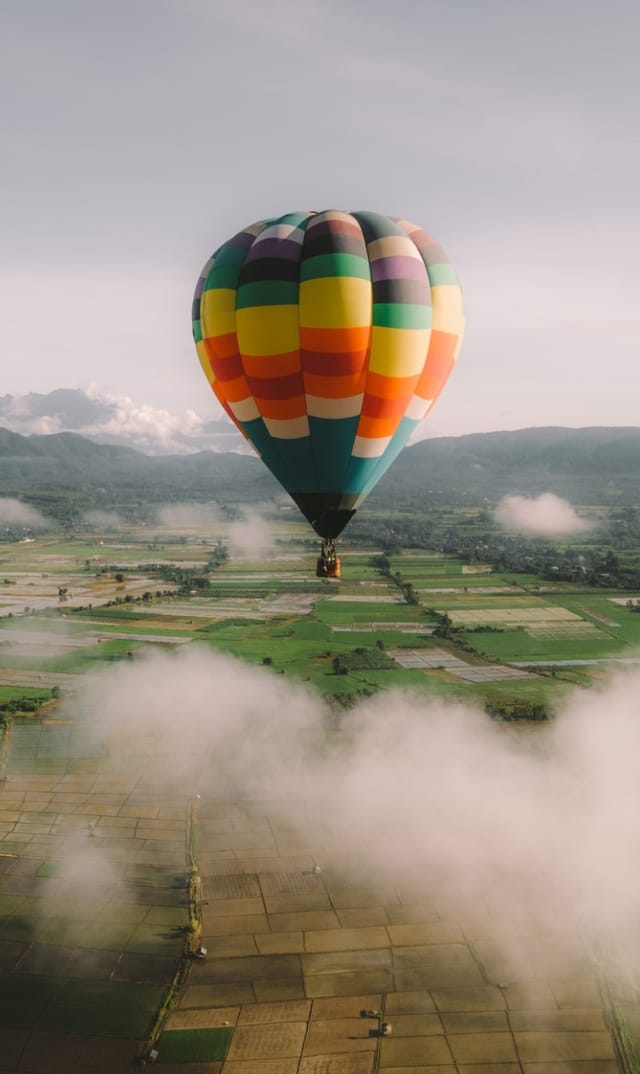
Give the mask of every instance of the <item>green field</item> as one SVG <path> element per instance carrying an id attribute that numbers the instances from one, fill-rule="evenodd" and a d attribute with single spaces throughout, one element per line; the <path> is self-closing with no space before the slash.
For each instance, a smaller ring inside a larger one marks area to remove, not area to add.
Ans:
<path id="1" fill-rule="evenodd" d="M 207 1029 L 169 1030 L 164 1032 L 158 1041 L 159 1063 L 178 1063 L 213 1062 L 225 1059 L 233 1033 L 233 1027 L 219 1027 Z"/>
<path id="2" fill-rule="evenodd" d="M 70 582 L 71 599 L 27 618 L 0 618 L 0 640 L 4 632 L 10 644 L 0 647 L 0 672 L 7 670 L 2 689 L 10 700 L 25 687 L 44 701 L 48 693 L 33 684 L 33 677 L 60 675 L 65 684 L 100 666 L 139 659 L 152 649 L 171 647 L 182 641 L 212 648 L 305 683 L 324 694 L 355 697 L 394 686 L 455 699 L 466 697 L 481 704 L 497 694 L 507 699 L 538 698 L 551 703 L 567 684 L 550 685 L 545 674 L 496 682 L 465 683 L 452 670 L 351 668 L 346 674 L 335 675 L 334 661 L 357 650 L 402 649 L 436 645 L 432 632 L 438 623 L 428 609 L 447 615 L 462 632 L 466 648 L 452 647 L 465 662 L 486 667 L 511 663 L 609 659 L 631 654 L 640 641 L 640 616 L 611 602 L 618 594 L 583 590 L 567 584 L 545 588 L 538 576 L 491 571 L 485 563 L 465 565 L 456 557 L 409 548 L 383 557 L 380 549 L 342 548 L 343 580 L 331 583 L 315 578 L 315 549 L 302 525 L 286 524 L 271 551 L 263 557 L 233 554 L 210 575 L 209 590 L 159 598 L 160 581 L 143 602 L 136 591 L 137 563 L 164 562 L 180 567 L 206 562 L 216 541 L 225 537 L 225 525 L 211 518 L 201 533 L 184 522 L 173 535 L 130 526 L 125 534 L 101 535 L 99 539 L 46 539 L 3 548 L 6 569 L 33 571 L 23 577 L 23 599 L 51 583 L 53 594 L 61 570 Z M 91 571 L 98 563 L 126 565 L 127 595 L 105 607 L 99 602 L 102 583 Z M 14 630 L 22 625 L 52 638 L 53 645 L 17 645 Z M 96 586 L 96 601 L 75 610 L 73 591 L 81 582 Z M 55 769 L 56 758 L 42 755 L 37 764 Z M 576 684 L 591 680 L 585 672 L 572 677 Z M 451 525 L 461 522 L 461 512 L 451 512 Z M 407 599 L 407 585 L 412 587 L 416 602 Z"/>

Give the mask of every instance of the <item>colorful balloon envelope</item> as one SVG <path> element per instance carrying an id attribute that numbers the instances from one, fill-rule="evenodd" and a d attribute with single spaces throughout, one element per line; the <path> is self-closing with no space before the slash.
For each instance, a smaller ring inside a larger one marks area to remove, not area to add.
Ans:
<path id="1" fill-rule="evenodd" d="M 221 246 L 207 262 L 197 283 L 193 311 L 194 338 L 202 367 L 220 403 L 321 537 L 336 538 L 433 406 L 455 364 L 462 339 L 464 323 L 461 289 L 456 274 L 439 244 L 416 224 L 370 212 L 295 212 L 250 225 Z"/>

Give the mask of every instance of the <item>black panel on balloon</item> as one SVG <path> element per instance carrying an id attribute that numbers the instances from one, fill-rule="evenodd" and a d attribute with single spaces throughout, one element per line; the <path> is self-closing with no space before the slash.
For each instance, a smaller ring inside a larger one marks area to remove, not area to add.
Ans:
<path id="1" fill-rule="evenodd" d="M 293 493 L 292 498 L 319 536 L 323 538 L 335 538 L 339 535 L 355 513 L 355 507 L 356 495 L 333 494 Z"/>

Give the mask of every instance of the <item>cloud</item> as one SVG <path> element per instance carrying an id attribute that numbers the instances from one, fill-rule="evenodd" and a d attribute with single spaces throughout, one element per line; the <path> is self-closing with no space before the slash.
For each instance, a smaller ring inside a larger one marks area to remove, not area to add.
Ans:
<path id="1" fill-rule="evenodd" d="M 522 944 L 508 938 L 534 921 L 560 942 L 562 959 L 580 927 L 593 942 L 618 944 L 631 957 L 637 956 L 637 907 L 640 900 L 640 784 L 636 777 L 640 730 L 637 718 L 638 672 L 616 677 L 602 690 L 575 693 L 554 724 L 521 737 L 468 705 L 452 705 L 392 690 L 345 716 L 341 734 L 329 733 L 330 715 L 317 695 L 234 659 L 193 648 L 173 655 L 154 654 L 145 660 L 102 673 L 86 683 L 81 709 L 110 724 L 110 741 L 131 755 L 144 757 L 145 772 L 153 776 L 154 764 L 174 788 L 267 803 L 272 826 L 298 830 L 306 846 L 315 847 L 320 865 L 365 890 L 382 887 L 401 890 L 418 903 L 435 894 L 455 901 L 456 909 L 470 915 L 489 900 L 500 941 L 516 958 Z M 135 698 L 136 721 L 130 721 L 131 698 Z"/>
<path id="2" fill-rule="evenodd" d="M 98 510 L 93 510 L 83 514 L 82 521 L 92 529 L 104 530 L 108 530 L 112 531 L 121 529 L 125 524 L 124 519 L 116 511 Z"/>
<path id="3" fill-rule="evenodd" d="M 505 496 L 495 508 L 494 515 L 497 522 L 506 529 L 513 529 L 535 534 L 552 536 L 568 535 L 584 532 L 592 528 L 589 522 L 578 515 L 570 503 L 551 493 L 545 493 L 533 498 L 514 496 Z"/>
<path id="4" fill-rule="evenodd" d="M 91 385 L 86 392 L 89 397 L 107 405 L 109 412 L 104 418 L 77 430 L 83 435 L 115 440 L 121 442 L 125 441 L 133 447 L 149 453 L 186 453 L 194 450 L 194 446 L 185 442 L 202 435 L 206 421 L 192 410 L 175 413 L 168 410 L 134 402 L 129 396 L 105 394 Z"/>
<path id="5" fill-rule="evenodd" d="M 274 542 L 272 527 L 269 521 L 257 510 L 244 511 L 242 520 L 229 524 L 227 531 L 227 538 L 232 555 L 239 555 L 243 557 L 262 556 L 272 549 Z"/>
<path id="6" fill-rule="evenodd" d="M 204 418 L 191 409 L 174 411 L 134 401 L 131 397 L 112 393 L 92 384 L 84 389 L 58 389 L 45 395 L 36 393 L 19 396 L 0 396 L 0 424 L 22 435 L 49 435 L 69 431 L 103 442 L 125 445 L 149 454 L 186 454 L 204 450 L 250 452 L 247 443 L 221 409 L 218 419 Z"/>
<path id="7" fill-rule="evenodd" d="M 16 527 L 33 530 L 39 530 L 50 529 L 55 526 L 54 522 L 36 509 L 14 498 L 6 497 L 0 497 L 0 526 L 9 527 Z"/>
<path id="8" fill-rule="evenodd" d="M 171 530 L 191 530 L 195 527 L 205 527 L 209 524 L 214 524 L 220 521 L 220 514 L 216 506 L 187 503 L 181 504 L 177 503 L 159 506 L 156 511 L 157 522 L 161 527 Z"/>

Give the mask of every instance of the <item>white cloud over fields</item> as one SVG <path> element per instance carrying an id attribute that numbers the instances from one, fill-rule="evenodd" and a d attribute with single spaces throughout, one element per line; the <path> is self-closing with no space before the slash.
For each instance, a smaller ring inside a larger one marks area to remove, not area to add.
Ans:
<path id="1" fill-rule="evenodd" d="M 52 520 L 43 515 L 40 511 L 14 498 L 8 497 L 0 497 L 0 527 L 16 527 L 34 530 L 51 529 L 55 524 Z"/>
<path id="2" fill-rule="evenodd" d="M 243 510 L 241 519 L 230 524 L 227 530 L 227 539 L 233 555 L 248 558 L 255 556 L 261 556 L 267 553 L 273 548 L 274 542 L 273 529 L 270 522 L 259 509 Z"/>
<path id="3" fill-rule="evenodd" d="M 192 648 L 171 656 L 161 655 L 100 674 L 88 682 L 81 708 L 111 725 L 111 739 L 152 772 L 154 752 L 171 762 L 169 778 L 183 791 L 228 795 L 236 801 L 264 801 L 287 828 L 299 829 L 322 867 L 336 864 L 363 887 L 388 885 L 424 901 L 432 892 L 448 892 L 459 910 L 470 913 L 487 899 L 497 911 L 495 928 L 513 932 L 514 923 L 538 923 L 570 944 L 580 928 L 594 941 L 613 941 L 634 958 L 640 888 L 640 786 L 636 774 L 640 737 L 636 701 L 640 684 L 638 673 L 621 675 L 603 689 L 575 693 L 554 724 L 522 738 L 468 705 L 450 705 L 395 691 L 366 703 L 345 718 L 341 734 L 328 732 L 327 712 L 318 698 L 267 673 L 227 657 Z"/>
<path id="4" fill-rule="evenodd" d="M 560 536 L 581 533 L 593 528 L 589 522 L 579 516 L 569 502 L 551 493 L 545 493 L 533 498 L 518 496 L 505 496 L 495 508 L 494 515 L 497 522 L 506 529 L 518 530 L 533 534 L 552 536 Z"/>

